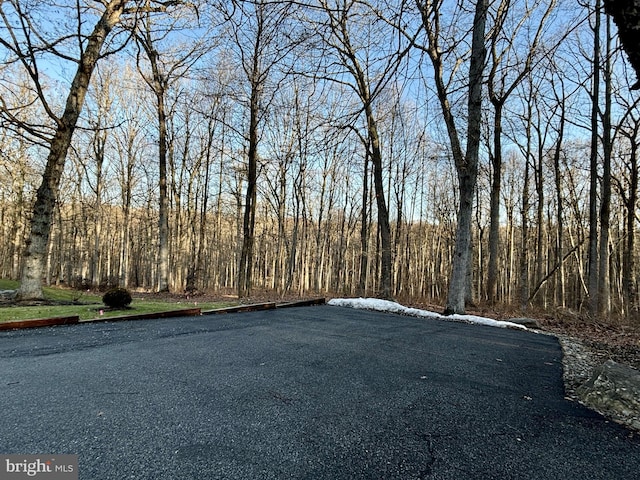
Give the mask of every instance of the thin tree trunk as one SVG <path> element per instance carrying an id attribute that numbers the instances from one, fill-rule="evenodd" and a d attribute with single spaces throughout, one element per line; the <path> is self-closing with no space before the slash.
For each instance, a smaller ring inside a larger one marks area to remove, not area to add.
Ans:
<path id="1" fill-rule="evenodd" d="M 101 252 L 102 216 L 102 197 L 103 167 L 105 156 L 106 132 L 96 132 L 94 140 L 94 151 L 96 163 L 96 174 L 95 199 L 93 233 L 94 238 L 93 251 L 91 261 L 91 285 L 96 288 L 100 285 L 102 275 L 101 268 Z"/>
<path id="2" fill-rule="evenodd" d="M 631 144 L 630 161 L 630 180 L 626 212 L 626 240 L 625 249 L 623 255 L 623 276 L 622 283 L 624 303 L 627 314 L 638 310 L 638 306 L 635 300 L 635 283 L 634 279 L 635 265 L 634 257 L 635 241 L 635 215 L 638 193 L 638 177 L 639 173 L 638 162 L 638 151 L 639 147 L 637 139 L 639 123 L 637 124 L 630 139 Z"/>
<path id="3" fill-rule="evenodd" d="M 544 143 L 541 132 L 540 118 L 538 116 L 538 123 L 536 127 L 537 133 L 538 145 L 535 172 L 534 172 L 536 195 L 537 193 L 536 212 L 536 226 L 535 281 L 539 283 L 544 275 L 544 265 L 546 260 L 544 236 L 545 232 L 544 219 L 545 196 L 543 163 L 544 157 Z M 546 298 L 544 294 L 536 300 L 543 308 L 546 304 Z"/>
<path id="4" fill-rule="evenodd" d="M 493 102 L 495 110 L 494 117 L 494 146 L 491 160 L 493 165 L 490 200 L 489 254 L 488 272 L 487 281 L 487 299 L 490 305 L 497 302 L 497 296 L 498 259 L 499 253 L 500 235 L 499 231 L 500 225 L 500 199 L 502 172 L 502 149 L 501 145 L 502 129 L 502 115 L 503 103 L 497 100 Z"/>
<path id="5" fill-rule="evenodd" d="M 255 217 L 257 189 L 257 161 L 259 101 L 260 92 L 258 83 L 257 82 L 252 85 L 250 105 L 249 141 L 248 154 L 247 187 L 245 197 L 245 202 L 243 220 L 243 241 L 239 265 L 238 284 L 238 296 L 242 298 L 250 295 L 252 283 L 253 253 L 254 245 Z"/>
<path id="6" fill-rule="evenodd" d="M 606 54 L 604 70 L 605 94 L 605 107 L 602 120 L 603 126 L 602 142 L 603 146 L 603 160 L 602 183 L 600 214 L 599 262 L 598 295 L 598 313 L 606 318 L 609 314 L 611 309 L 611 298 L 609 263 L 610 212 L 611 208 L 611 162 L 612 148 L 611 115 L 612 80 L 611 63 L 611 42 L 610 21 L 607 16 L 606 25 Z"/>
<path id="7" fill-rule="evenodd" d="M 597 314 L 599 307 L 598 290 L 598 213 L 597 205 L 598 195 L 597 191 L 598 181 L 598 124 L 600 77 L 600 44 L 601 0 L 596 0 L 595 9 L 594 44 L 593 73 L 591 100 L 592 100 L 591 125 L 590 179 L 589 210 L 589 237 L 588 260 L 588 308 L 592 315 Z"/>
<path id="8" fill-rule="evenodd" d="M 369 173 L 368 169 L 369 159 L 369 150 L 367 147 L 365 154 L 363 179 L 362 202 L 360 237 L 360 242 L 361 246 L 360 253 L 360 269 L 358 286 L 356 291 L 356 295 L 363 297 L 366 293 L 368 270 L 368 255 L 369 233 L 368 229 L 369 189 L 368 180 L 369 182 Z"/>
<path id="9" fill-rule="evenodd" d="M 524 150 L 525 164 L 522 198 L 521 225 L 521 253 L 519 265 L 520 275 L 520 306 L 523 311 L 528 309 L 530 301 L 529 297 L 530 287 L 529 256 L 529 204 L 530 169 L 531 147 L 532 109 L 532 101 L 530 97 L 527 103 L 527 112 L 525 133 L 526 145 Z"/>
<path id="10" fill-rule="evenodd" d="M 556 295 L 556 304 L 560 306 L 565 306 L 565 286 L 564 261 L 561 260 L 564 258 L 564 220 L 563 209 L 562 186 L 562 175 L 560 167 L 560 161 L 564 137 L 565 119 L 565 113 L 566 107 L 565 102 L 565 98 L 558 98 L 561 113 L 558 134 L 553 160 L 554 164 L 554 172 L 556 191 L 557 216 L 556 253 L 556 261 L 559 262 L 559 280 Z"/>
<path id="11" fill-rule="evenodd" d="M 169 207 L 167 173 L 167 166 L 169 151 L 167 121 L 167 114 L 165 101 L 168 84 L 168 77 L 161 72 L 159 64 L 160 55 L 156 49 L 151 34 L 151 26 L 147 23 L 144 36 L 138 35 L 138 41 L 144 50 L 151 66 L 151 79 L 144 74 L 141 75 L 154 93 L 156 101 L 156 112 L 158 124 L 158 159 L 159 167 L 158 230 L 157 273 L 156 292 L 169 292 Z"/>

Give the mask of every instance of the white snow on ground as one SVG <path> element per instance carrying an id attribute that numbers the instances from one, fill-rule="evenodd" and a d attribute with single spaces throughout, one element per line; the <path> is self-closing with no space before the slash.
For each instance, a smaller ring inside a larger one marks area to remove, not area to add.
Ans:
<path id="1" fill-rule="evenodd" d="M 371 298 L 340 298 L 336 299 L 332 299 L 327 302 L 329 305 L 371 310 L 408 315 L 418 317 L 445 320 L 460 321 L 489 326 L 504 328 L 515 328 L 524 330 L 528 330 L 525 326 L 506 321 L 499 321 L 483 317 L 471 315 L 461 315 L 457 314 L 445 316 L 434 312 L 406 307 L 396 302 Z"/>

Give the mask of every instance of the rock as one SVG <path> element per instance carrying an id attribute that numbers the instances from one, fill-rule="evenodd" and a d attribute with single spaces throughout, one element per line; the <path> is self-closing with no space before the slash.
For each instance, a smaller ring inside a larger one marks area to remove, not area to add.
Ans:
<path id="1" fill-rule="evenodd" d="M 529 328 L 538 329 L 540 328 L 538 321 L 534 319 L 530 318 L 512 318 L 514 319 L 509 319 L 510 322 L 525 326 L 525 327 Z"/>
<path id="2" fill-rule="evenodd" d="M 601 413 L 636 429 L 640 430 L 640 371 L 630 367 L 608 360 L 602 365 L 596 368 L 589 379 L 577 389 L 576 393 L 581 402 L 587 406 Z"/>
<path id="3" fill-rule="evenodd" d="M 0 302 L 9 302 L 15 300 L 17 292 L 17 290 L 0 290 Z"/>

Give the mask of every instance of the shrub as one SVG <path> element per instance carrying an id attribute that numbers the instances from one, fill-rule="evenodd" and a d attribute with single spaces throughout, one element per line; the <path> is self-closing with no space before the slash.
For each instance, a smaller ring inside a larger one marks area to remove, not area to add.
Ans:
<path id="1" fill-rule="evenodd" d="M 130 292 L 127 289 L 118 287 L 109 290 L 103 295 L 102 300 L 104 304 L 108 307 L 113 308 L 125 308 L 131 303 L 132 299 Z"/>

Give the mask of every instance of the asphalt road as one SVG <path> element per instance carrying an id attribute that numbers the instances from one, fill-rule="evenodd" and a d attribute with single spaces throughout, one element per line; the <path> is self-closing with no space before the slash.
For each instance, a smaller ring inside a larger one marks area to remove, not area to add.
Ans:
<path id="1" fill-rule="evenodd" d="M 0 332 L 0 454 L 79 454 L 80 479 L 244 479 L 563 479 L 637 479 L 640 471 L 640 437 L 563 397 L 560 348 L 555 338 L 526 332 L 430 320 L 328 306 L 317 306 L 219 316 L 90 324 Z"/>

